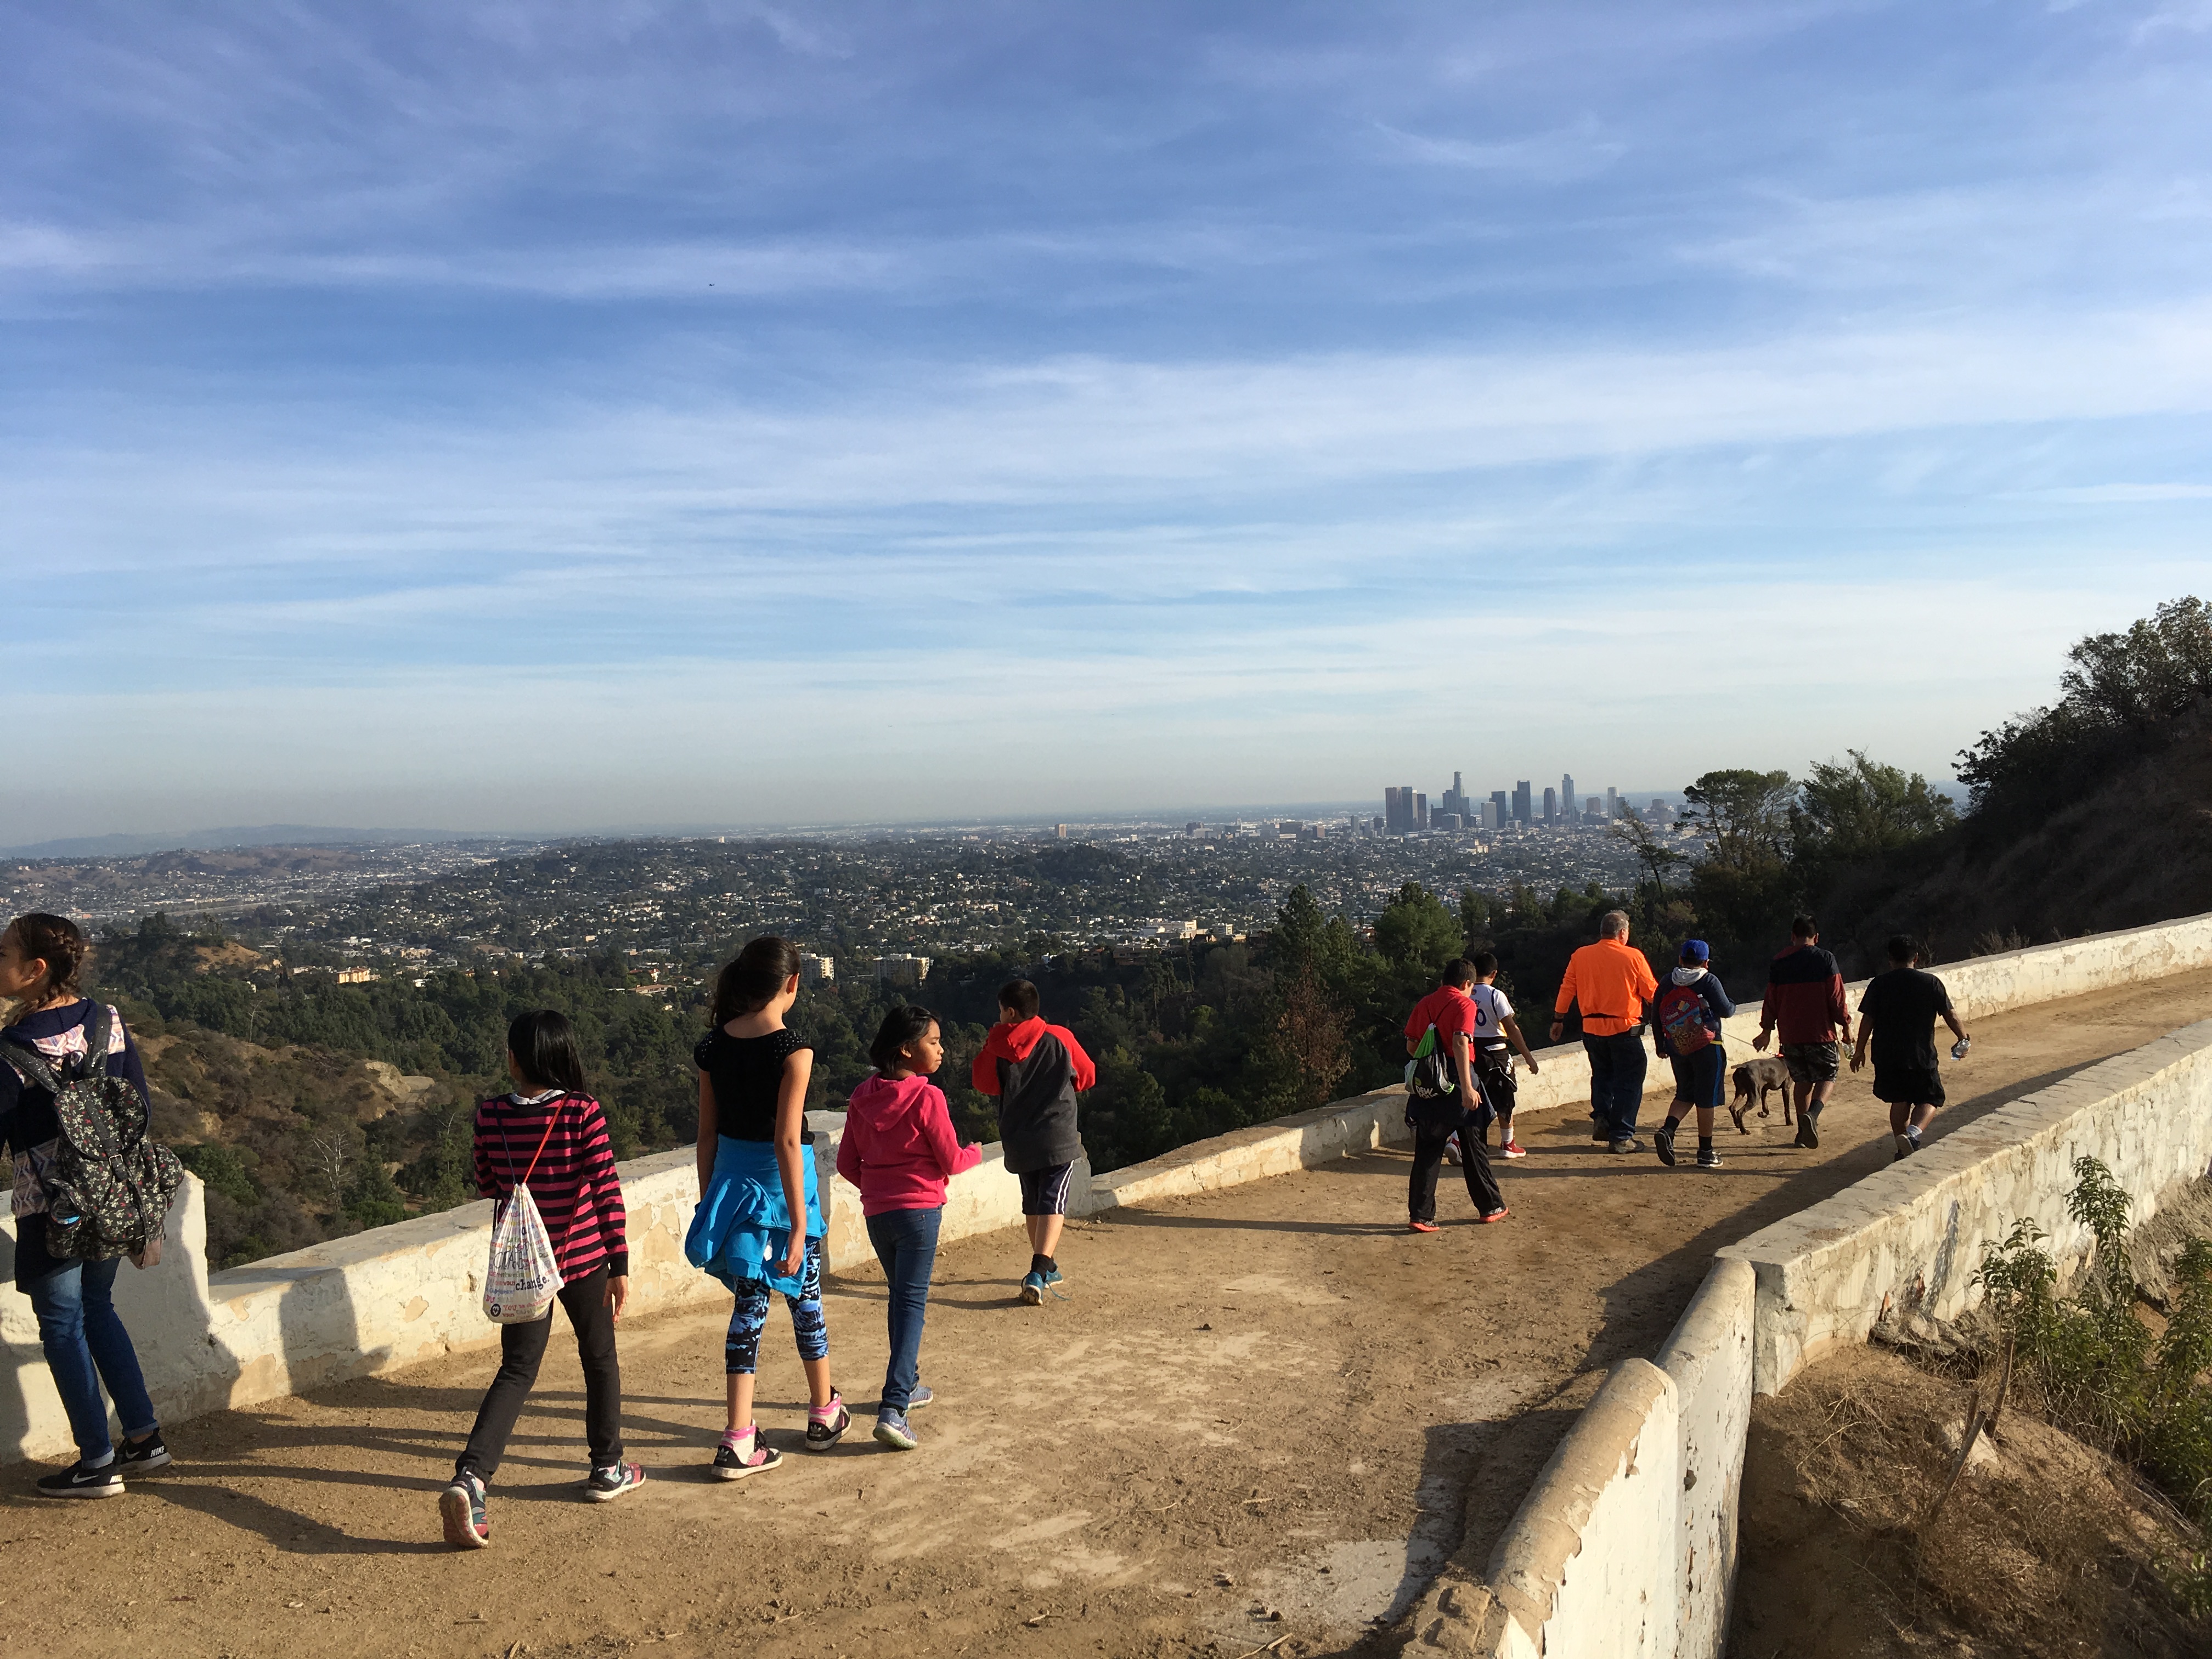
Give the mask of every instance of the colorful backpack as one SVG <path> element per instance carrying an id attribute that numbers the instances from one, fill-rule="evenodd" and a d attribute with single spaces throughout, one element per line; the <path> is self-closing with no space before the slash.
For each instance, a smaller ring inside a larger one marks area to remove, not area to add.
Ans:
<path id="1" fill-rule="evenodd" d="M 1659 1026 L 1674 1055 L 1686 1057 L 1710 1045 L 1715 1039 L 1710 1006 L 1695 983 L 1687 986 L 1670 983 L 1662 994 L 1656 1008 Z"/>
<path id="2" fill-rule="evenodd" d="M 61 1131 L 52 1162 L 41 1178 L 47 1198 L 47 1249 L 58 1259 L 94 1261 L 141 1255 L 163 1237 L 167 1211 L 183 1182 L 184 1170 L 174 1152 L 149 1139 L 149 1104 L 129 1079 L 110 1074 L 108 1049 L 112 1027 L 108 1008 L 95 1003 L 84 1024 L 88 1051 L 81 1062 L 58 1067 L 31 1045 L 9 1042 L 5 1058 L 27 1085 L 51 1091 Z"/>

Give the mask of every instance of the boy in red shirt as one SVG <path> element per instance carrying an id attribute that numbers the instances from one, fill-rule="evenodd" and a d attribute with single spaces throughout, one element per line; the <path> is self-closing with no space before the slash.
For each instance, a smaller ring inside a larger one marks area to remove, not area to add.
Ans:
<path id="1" fill-rule="evenodd" d="M 1000 1018 L 972 1065 L 971 1079 L 977 1091 L 998 1098 L 1005 1167 L 1021 1181 L 1024 1218 L 1032 1248 L 1031 1267 L 1021 1282 L 1021 1301 L 1040 1306 L 1046 1292 L 1065 1282 L 1054 1255 L 1062 1229 L 1073 1164 L 1083 1154 L 1077 1119 L 1079 1093 L 1094 1086 L 1095 1067 L 1072 1031 L 1041 1019 L 1039 991 L 1032 982 L 1017 978 L 999 992 Z"/>
<path id="2" fill-rule="evenodd" d="M 1478 1024 L 1478 1013 L 1468 989 L 1477 978 L 1472 964 L 1462 957 L 1447 963 L 1439 987 L 1419 1001 L 1408 1018 L 1404 1031 L 1408 1055 L 1414 1054 L 1431 1030 L 1449 1061 L 1454 1091 L 1436 1100 L 1409 1096 L 1408 1111 L 1414 1126 L 1413 1164 L 1409 1180 L 1409 1231 L 1435 1233 L 1435 1188 L 1447 1141 L 1472 1120 L 1473 1105 L 1480 1098 L 1472 1067 L 1472 1041 Z M 1462 1135 L 1462 1168 L 1481 1223 L 1500 1222 L 1509 1215 L 1480 1138 Z"/>

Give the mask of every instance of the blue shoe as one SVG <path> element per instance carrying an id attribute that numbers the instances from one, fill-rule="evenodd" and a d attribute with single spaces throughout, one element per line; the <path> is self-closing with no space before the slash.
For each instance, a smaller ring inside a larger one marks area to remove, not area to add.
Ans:
<path id="1" fill-rule="evenodd" d="M 926 1385 L 917 1385 L 910 1395 L 908 1406 L 908 1413 L 931 1404 L 933 1400 L 933 1391 Z"/>
<path id="2" fill-rule="evenodd" d="M 1021 1281 L 1020 1299 L 1025 1305 L 1036 1306 L 1042 1304 L 1046 1280 L 1044 1276 L 1041 1272 L 1030 1271 Z"/>
<path id="3" fill-rule="evenodd" d="M 1058 1287 L 1065 1282 L 1065 1274 L 1055 1266 L 1045 1271 L 1042 1276 L 1042 1282 L 1047 1288 Z"/>
<path id="4" fill-rule="evenodd" d="M 878 1413 L 873 1431 L 873 1438 L 880 1443 L 896 1450 L 912 1450 L 918 1448 L 918 1441 L 904 1414 L 887 1410 Z"/>

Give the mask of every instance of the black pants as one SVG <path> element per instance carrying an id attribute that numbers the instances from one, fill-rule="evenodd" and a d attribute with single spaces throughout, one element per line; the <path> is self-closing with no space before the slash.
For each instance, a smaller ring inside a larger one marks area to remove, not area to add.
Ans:
<path id="1" fill-rule="evenodd" d="M 1455 1130 L 1453 1124 L 1415 1124 L 1413 1160 L 1409 1182 L 1409 1212 L 1411 1220 L 1433 1221 L 1436 1211 L 1436 1187 L 1446 1143 Z M 1470 1132 L 1461 1135 L 1462 1165 L 1468 1192 L 1479 1215 L 1487 1215 L 1504 1207 L 1502 1194 L 1491 1168 L 1489 1157 L 1479 1136 Z"/>
<path id="2" fill-rule="evenodd" d="M 621 1461 L 624 1449 L 621 1436 L 621 1386 L 613 1315 L 605 1304 L 608 1269 L 604 1263 L 587 1276 L 564 1285 L 557 1296 L 575 1332 L 586 1390 L 586 1427 L 592 1468 L 606 1468 Z M 497 1469 L 511 1433 L 535 1383 L 553 1325 L 550 1309 L 542 1320 L 501 1328 L 501 1365 L 485 1395 L 465 1448 L 457 1461 L 456 1472 L 471 1472 L 487 1483 Z"/>

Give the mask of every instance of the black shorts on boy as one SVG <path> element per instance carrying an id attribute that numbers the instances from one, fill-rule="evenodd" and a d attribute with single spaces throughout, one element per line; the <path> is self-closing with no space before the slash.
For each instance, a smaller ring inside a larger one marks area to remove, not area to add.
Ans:
<path id="1" fill-rule="evenodd" d="M 1070 1162 L 1018 1174 L 1024 1216 L 1066 1215 L 1073 1164 Z"/>
<path id="2" fill-rule="evenodd" d="M 1884 1066 L 1876 1061 L 1873 1087 L 1875 1097 L 1887 1103 L 1902 1105 L 1926 1105 L 1940 1108 L 1946 1104 L 1946 1093 L 1937 1068 L 1905 1066 Z"/>

